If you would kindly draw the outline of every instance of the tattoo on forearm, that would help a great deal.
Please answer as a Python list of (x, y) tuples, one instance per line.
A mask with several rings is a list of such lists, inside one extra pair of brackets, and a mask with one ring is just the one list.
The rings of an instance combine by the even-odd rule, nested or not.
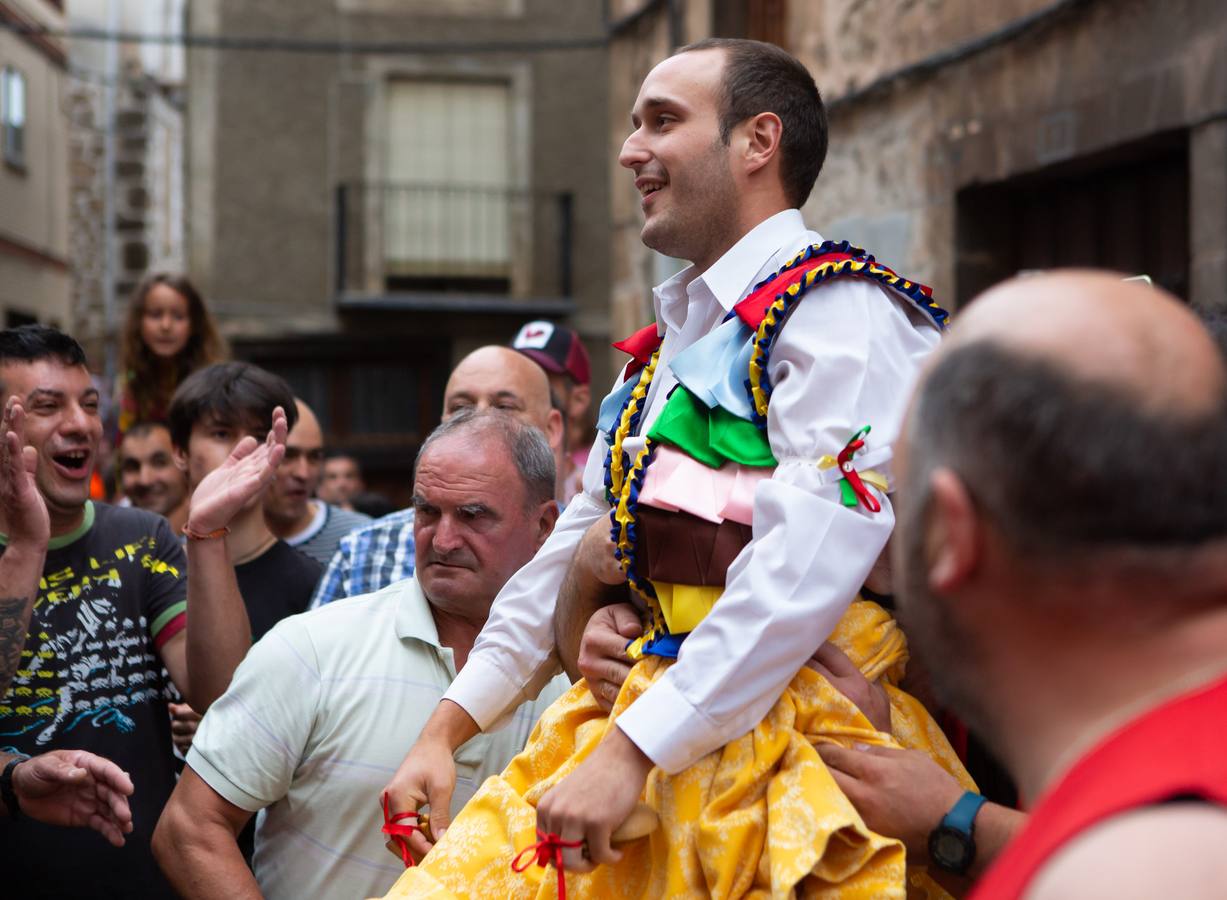
[(0, 598), (0, 696), (7, 692), (10, 681), (20, 665), (22, 651), (26, 642), (33, 597), (26, 597), (8, 597)]

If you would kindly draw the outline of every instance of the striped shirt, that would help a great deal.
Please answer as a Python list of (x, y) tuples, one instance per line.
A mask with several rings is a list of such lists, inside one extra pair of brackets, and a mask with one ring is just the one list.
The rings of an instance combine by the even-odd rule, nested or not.
[(408, 508), (390, 514), (351, 532), (340, 540), (339, 546), (317, 588), (310, 606), (314, 609), (340, 599), (376, 591), (413, 574), (415, 554), (414, 531), (414, 509)]
[(338, 548), (340, 541), (353, 530), (371, 523), (372, 519), (364, 514), (343, 509), (319, 500), (312, 500), (316, 511), (312, 522), (302, 531), (285, 539), (288, 544), (325, 566), (329, 564)]
[[(267, 898), (351, 898), (383, 895), (404, 868), (385, 848), (377, 799), (455, 676), (452, 650), (441, 646), (430, 609), (415, 580), (408, 579), (386, 589), (283, 620), (253, 648), (237, 670), (228, 691), (208, 710), (188, 755), (188, 765), (223, 798), (249, 812), (264, 810), (257, 823), (254, 872)], [(456, 813), (487, 777), (499, 773), (524, 745), (539, 714), (570, 685), (561, 676), (550, 683), (537, 700), (520, 706), (507, 728), (474, 737), (456, 752), (457, 781), (451, 809)]]

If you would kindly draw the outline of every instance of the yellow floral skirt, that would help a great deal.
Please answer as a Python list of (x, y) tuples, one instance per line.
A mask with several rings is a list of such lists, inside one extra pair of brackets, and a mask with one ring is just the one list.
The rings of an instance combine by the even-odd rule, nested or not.
[[(814, 747), (826, 741), (849, 747), (853, 742), (923, 749), (970, 790), (975, 788), (941, 731), (919, 702), (896, 687), (907, 660), (906, 639), (892, 618), (874, 603), (855, 601), (831, 638), (870, 679), (883, 682), (891, 700), (893, 737), (876, 731), (855, 706), (812, 669), (801, 669), (764, 720), (752, 730), (672, 777), (655, 768), (648, 778), (643, 799), (658, 812), (662, 826), (645, 838), (622, 847), (622, 861), (586, 874), (565, 874), (568, 900), (685, 897), (741, 898), (837, 897), (845, 900), (947, 896), (920, 868), (907, 868), (903, 844), (870, 831), (832, 778)], [(406, 870), (386, 896), (390, 898), (556, 898), (557, 872), (533, 866), (519, 874), (510, 868), (517, 851), (535, 842), (536, 804), (543, 795), (588, 756), (620, 715), (673, 661), (650, 656), (634, 666), (610, 715), (601, 710), (581, 681), (545, 711), (525, 747), (500, 776), (488, 778), (421, 865)]]

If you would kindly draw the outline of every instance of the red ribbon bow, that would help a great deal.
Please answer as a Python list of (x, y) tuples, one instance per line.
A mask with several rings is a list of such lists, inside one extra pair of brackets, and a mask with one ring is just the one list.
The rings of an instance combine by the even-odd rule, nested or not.
[(553, 864), (557, 871), (559, 900), (565, 900), (566, 894), (562, 849), (583, 847), (583, 841), (564, 841), (555, 833), (544, 833), (537, 829), (538, 841), (520, 851), (512, 862), (511, 867), (513, 871), (519, 873), (524, 871), (534, 863), (543, 868)]
[(419, 825), (402, 825), (397, 823), (406, 819), (418, 820), (419, 816), (418, 812), (403, 812), (390, 815), (388, 792), (384, 792), (382, 799), (384, 822), (382, 833), (388, 836), (399, 845), (403, 861), (406, 868), (411, 867), (415, 864), (409, 850), (407, 838), (416, 831), (423, 831)]
[(632, 360), (627, 364), (624, 381), (629, 379), (644, 368), (650, 360), (653, 354), (660, 346), (664, 336), (657, 333), (657, 327), (654, 323), (641, 329), (623, 340), (613, 343), (613, 347), (627, 353), (632, 356)]
[(864, 436), (871, 430), (866, 426), (856, 433), (837, 456), (837, 465), (844, 479), (860, 502), (873, 513), (879, 512), (881, 508), (880, 504), (867, 487), (859, 474), (852, 464), (852, 459), (855, 453), (865, 446)]

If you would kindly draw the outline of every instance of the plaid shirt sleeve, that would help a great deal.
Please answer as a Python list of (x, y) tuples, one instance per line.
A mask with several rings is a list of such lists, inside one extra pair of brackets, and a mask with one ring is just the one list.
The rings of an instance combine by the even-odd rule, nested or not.
[(318, 585), (309, 607), (315, 609), (339, 599), (349, 596), (350, 574), (353, 568), (355, 557), (367, 555), (359, 552), (358, 547), (359, 543), (369, 543), (369, 536), (365, 534), (368, 529), (361, 529), (343, 538)]
[(344, 537), (317, 588), (311, 603), (313, 609), (343, 598), (373, 592), (413, 574), (415, 547), (413, 532), (413, 509), (393, 513)]

